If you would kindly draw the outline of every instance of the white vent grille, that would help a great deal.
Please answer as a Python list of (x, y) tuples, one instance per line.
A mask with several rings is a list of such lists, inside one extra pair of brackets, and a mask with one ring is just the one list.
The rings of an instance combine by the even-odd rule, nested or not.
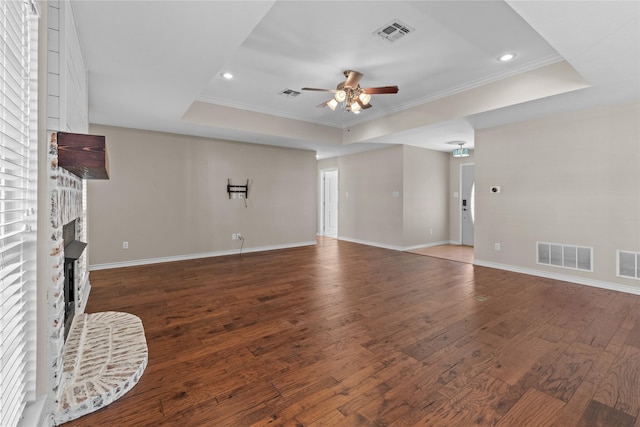
[(301, 92), (290, 89), (285, 89), (281, 91), (280, 90), (279, 94), (286, 97), (296, 97), (301, 94)]
[(376, 30), (373, 34), (379, 36), (388, 41), (392, 42), (397, 40), (414, 31), (414, 29), (404, 24), (396, 19)]
[(617, 250), (617, 275), (621, 277), (636, 279), (640, 279), (640, 252), (633, 252)]
[(543, 265), (547, 265), (571, 269), (587, 271), (593, 271), (593, 252), (592, 248), (588, 247), (541, 242), (537, 242), (537, 263)]

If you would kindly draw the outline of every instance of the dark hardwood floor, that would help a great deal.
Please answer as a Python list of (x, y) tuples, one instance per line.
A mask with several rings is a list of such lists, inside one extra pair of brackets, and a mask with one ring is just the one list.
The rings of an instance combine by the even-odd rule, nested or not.
[(518, 426), (640, 426), (640, 296), (636, 296), (434, 258), (321, 238), (317, 246), (92, 272), (88, 312), (115, 310), (136, 314), (143, 320), (149, 348), (149, 364), (139, 383), (127, 395), (106, 408), (69, 423), (65, 427), (96, 426), (463, 426), (475, 425)]
[(473, 264), (474, 260), (474, 247), (472, 246), (446, 244), (444, 245), (434, 246), (412, 250), (408, 252), (423, 255), (446, 259)]

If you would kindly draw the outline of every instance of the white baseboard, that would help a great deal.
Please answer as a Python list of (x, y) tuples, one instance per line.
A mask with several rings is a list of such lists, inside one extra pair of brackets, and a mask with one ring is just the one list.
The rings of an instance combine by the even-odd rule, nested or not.
[(596, 280), (575, 276), (554, 273), (545, 271), (519, 267), (480, 260), (476, 259), (473, 264), (475, 265), (492, 268), (530, 275), (568, 282), (605, 289), (632, 294), (640, 295), (640, 288), (616, 283)]
[[(475, 259), (474, 265), (481, 266), (541, 277), (589, 286), (631, 294), (640, 295), (640, 288), (632, 286), (596, 280), (575, 276), (560, 274), (544, 271), (514, 266), (479, 260)], [(431, 244), (403, 248), (403, 247), (356, 239), (340, 236), (339, 239), (342, 240), (365, 245), (400, 251), (414, 250), (423, 247), (435, 246), (442, 244), (460, 244), (453, 242), (438, 242)]]
[[(239, 248), (234, 250), (216, 251), (214, 252), (191, 254), (157, 258), (126, 261), (111, 263), (89, 265), (89, 270), (92, 271), (107, 269), (147, 265), (152, 264), (179, 261), (222, 256), (238, 254), (241, 252)], [(305, 242), (299, 242), (288, 244), (275, 245), (249, 248), (243, 248), (242, 253), (260, 252), (272, 250), (292, 248), (306, 246), (316, 245), (317, 241), (307, 241)]]
[(341, 240), (353, 243), (363, 244), (364, 245), (377, 247), (387, 249), (399, 251), (404, 251), (403, 247), (385, 244), (383, 243), (374, 242), (363, 240), (351, 238), (343, 236), (338, 236), (338, 239)]
[(440, 242), (435, 242), (424, 244), (406, 247), (404, 247), (403, 251), (410, 251), (431, 247), (444, 245), (451, 244), (450, 241), (438, 241)]
[(429, 247), (442, 245), (449, 244), (449, 241), (445, 241), (435, 242), (419, 245), (409, 246), (399, 246), (382, 243), (363, 240), (342, 236), (338, 236), (339, 241), (340, 240), (371, 246), (387, 249), (399, 251), (409, 251)]

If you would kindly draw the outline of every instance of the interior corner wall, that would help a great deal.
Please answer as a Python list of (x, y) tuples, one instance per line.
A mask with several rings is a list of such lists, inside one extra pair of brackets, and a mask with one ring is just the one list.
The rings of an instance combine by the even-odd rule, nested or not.
[(385, 247), (399, 248), (403, 247), (403, 146), (396, 146), (377, 150), (338, 157), (339, 181), (339, 222), (338, 231), (340, 239), (353, 241)]
[(441, 244), (449, 241), (449, 207), (448, 203), (449, 173), (449, 153), (442, 152), (411, 146), (403, 146), (403, 189), (403, 247), (423, 246), (433, 244)]
[[(640, 251), (640, 107), (637, 103), (583, 111), (544, 119), (477, 131), (475, 153), (476, 202), (475, 249), (476, 263), (507, 266), (575, 277), (580, 280), (619, 285), (623, 289), (640, 290), (640, 281), (616, 276), (616, 250)], [(593, 273), (536, 264), (536, 241), (593, 247)], [(501, 186), (501, 193), (493, 194), (489, 190), (492, 185)], [(501, 251), (494, 250), (494, 243), (501, 243)]]
[[(88, 197), (89, 237), (91, 242), (90, 263), (92, 267), (125, 263), (138, 264), (176, 258), (180, 259), (214, 254), (237, 253), (241, 246), (241, 240), (232, 240), (232, 233), (241, 233), (245, 239), (243, 250), (258, 250), (315, 243), (317, 189), (315, 151), (267, 146), (97, 125), (91, 125), (91, 133), (105, 135), (110, 167), (110, 180), (88, 180)], [(233, 184), (245, 184), (249, 179), (249, 189), (246, 208), (244, 199), (228, 199), (227, 179)], [(123, 242), (128, 242), (128, 249), (123, 249)]]
[(460, 194), (461, 188), (461, 175), (460, 166), (464, 164), (475, 164), (474, 150), (470, 150), (470, 156), (461, 158), (455, 158), (450, 154), (448, 154), (449, 160), (449, 182), (448, 186), (449, 190), (448, 196), (449, 212), (449, 242), (452, 244), (462, 244), (461, 234), (461, 216), (460, 218), (461, 210)]

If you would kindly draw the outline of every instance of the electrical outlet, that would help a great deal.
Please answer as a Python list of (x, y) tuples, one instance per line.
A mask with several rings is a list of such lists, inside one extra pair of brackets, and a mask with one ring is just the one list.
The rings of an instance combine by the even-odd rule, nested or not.
[(232, 233), (232, 240), (238, 240), (238, 238), (237, 233)]
[(500, 251), (501, 249), (501, 245), (500, 243), (496, 243), (494, 244), (494, 248), (496, 251)]
[(129, 248), (129, 244), (128, 241), (123, 241), (122, 244), (122, 249), (126, 249), (125, 250)]

